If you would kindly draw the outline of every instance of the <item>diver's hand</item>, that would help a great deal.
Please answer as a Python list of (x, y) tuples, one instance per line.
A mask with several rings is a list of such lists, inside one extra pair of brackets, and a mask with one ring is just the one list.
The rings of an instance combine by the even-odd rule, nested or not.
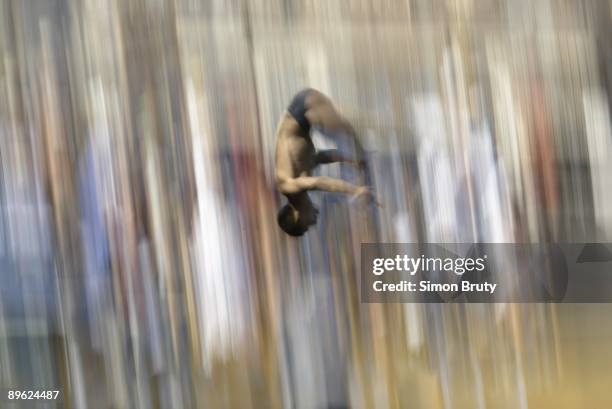
[(381, 205), (372, 189), (366, 186), (358, 187), (353, 196), (354, 199), (360, 201), (364, 201), (367, 203), (373, 203), (380, 208)]
[(366, 171), (367, 169), (367, 163), (365, 159), (357, 159), (359, 160), (354, 160), (353, 163), (360, 171)]

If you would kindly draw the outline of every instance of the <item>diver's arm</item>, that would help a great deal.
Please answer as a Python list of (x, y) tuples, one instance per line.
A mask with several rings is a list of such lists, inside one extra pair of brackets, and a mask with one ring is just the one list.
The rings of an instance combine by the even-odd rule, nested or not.
[(278, 184), (280, 192), (284, 194), (295, 194), (311, 190), (316, 190), (328, 192), (336, 192), (348, 194), (358, 194), (363, 187), (360, 187), (344, 181), (340, 179), (322, 176), (303, 176), (305, 177), (300, 177), (282, 180)]
[(380, 207), (380, 203), (371, 189), (366, 186), (357, 186), (339, 179), (321, 176), (315, 177), (308, 176), (282, 180), (278, 184), (279, 190), (286, 195), (296, 194), (311, 190), (316, 190), (328, 192), (335, 192), (349, 194), (357, 198), (364, 198)]
[(356, 165), (358, 165), (362, 162), (348, 155), (346, 155), (337, 149), (330, 149), (328, 150), (321, 150), (317, 152), (316, 157), (316, 161), (318, 165), (323, 164), (327, 164), (339, 162), (345, 162), (350, 163)]

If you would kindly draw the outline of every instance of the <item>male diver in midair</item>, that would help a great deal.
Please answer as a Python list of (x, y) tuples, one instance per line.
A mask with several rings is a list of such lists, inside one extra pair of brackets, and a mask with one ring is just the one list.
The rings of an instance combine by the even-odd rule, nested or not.
[[(278, 225), (289, 235), (302, 236), (310, 226), (316, 224), (318, 212), (309, 197), (308, 191), (313, 190), (344, 193), (378, 203), (370, 188), (352, 184), (340, 179), (322, 176), (312, 176), (311, 172), (317, 165), (338, 162), (346, 162), (354, 164), (362, 170), (366, 169), (363, 149), (355, 137), (355, 131), (348, 121), (340, 115), (328, 97), (316, 90), (308, 88), (296, 94), (280, 121), (276, 135), (275, 169), (277, 189), (288, 198), (288, 203), (279, 210), (277, 217)], [(314, 127), (325, 135), (333, 135), (340, 131), (354, 137), (355, 155), (348, 155), (336, 149), (316, 151), (310, 133)]]

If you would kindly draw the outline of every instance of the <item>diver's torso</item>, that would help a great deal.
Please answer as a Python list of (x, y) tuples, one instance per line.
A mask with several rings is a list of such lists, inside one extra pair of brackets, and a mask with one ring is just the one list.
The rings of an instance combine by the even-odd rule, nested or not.
[(316, 165), (316, 150), (309, 133), (304, 130), (290, 114), (286, 113), (282, 118), (277, 129), (277, 173), (281, 173), (280, 177), (286, 177), (293, 178), (303, 176), (308, 176)]

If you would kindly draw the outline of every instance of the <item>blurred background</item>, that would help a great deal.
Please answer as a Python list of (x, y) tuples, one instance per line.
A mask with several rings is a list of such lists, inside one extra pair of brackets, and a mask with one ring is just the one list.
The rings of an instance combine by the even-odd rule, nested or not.
[[(362, 304), (359, 299), (358, 270), (361, 242), (481, 242), (612, 241), (612, 140), (609, 97), (612, 90), (612, 9), (610, 0), (1, 0), (0, 13), (0, 367), (1, 407), (123, 408), (612, 408), (612, 307), (606, 304)], [(282, 201), (273, 184), (275, 128), (292, 95), (307, 85), (328, 94), (357, 130), (369, 154), (373, 180), (383, 208), (360, 208), (340, 196), (312, 194), (322, 213), (318, 225), (299, 240), (285, 236), (275, 223), (276, 212)], [(6, 390), (60, 390), (60, 401), (7, 401)], [(350, 170), (331, 164), (321, 173), (350, 177)], [(318, 147), (333, 147), (333, 141), (314, 135)]]

